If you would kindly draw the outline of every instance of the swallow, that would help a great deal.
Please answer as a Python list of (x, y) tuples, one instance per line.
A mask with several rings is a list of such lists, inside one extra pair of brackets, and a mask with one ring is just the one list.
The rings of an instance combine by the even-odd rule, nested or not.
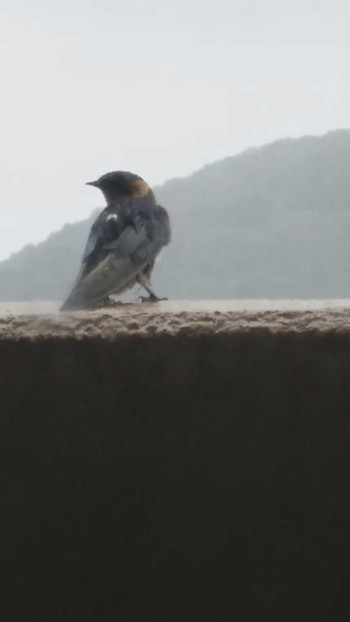
[(139, 283), (150, 295), (140, 300), (154, 302), (162, 299), (157, 297), (151, 287), (150, 279), (156, 258), (162, 249), (169, 244), (171, 237), (171, 229), (169, 216), (165, 208), (157, 204), (153, 191), (143, 179), (134, 173), (118, 171), (105, 174), (95, 181), (86, 184), (101, 189), (107, 204), (92, 226), (83, 255), (81, 268), (71, 292), (60, 308), (61, 311), (93, 308), (108, 300), (109, 296), (120, 294)]

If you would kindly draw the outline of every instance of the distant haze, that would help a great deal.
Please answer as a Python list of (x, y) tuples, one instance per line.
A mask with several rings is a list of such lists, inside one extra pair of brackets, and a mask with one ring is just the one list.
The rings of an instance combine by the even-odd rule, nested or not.
[(66, 222), (80, 220), (103, 202), (97, 192), (84, 186), (84, 182), (109, 170), (128, 169), (140, 173), (153, 185), (170, 178), (186, 175), (207, 163), (283, 136), (317, 135), (338, 127), (350, 127), (350, 92), (348, 76), (350, 4), (345, 0), (251, 0), (221, 0), (211, 3), (193, 0), (178, 3), (161, 0), (140, 1), (102, 0), (93, 2), (5, 0), (0, 7), (0, 118), (1, 140), (0, 165), (0, 259), (19, 249), (27, 242), (37, 242)]

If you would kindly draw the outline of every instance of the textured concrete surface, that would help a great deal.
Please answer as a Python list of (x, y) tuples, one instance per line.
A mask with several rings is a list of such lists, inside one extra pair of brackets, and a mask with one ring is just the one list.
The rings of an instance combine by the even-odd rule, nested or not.
[(232, 308), (174, 307), (160, 306), (130, 306), (87, 313), (14, 315), (10, 308), (0, 319), (0, 346), (1, 564), (3, 573), (0, 608), (1, 622), (88, 622), (98, 620), (129, 622), (258, 621), (347, 622), (350, 618), (350, 494), (350, 311), (343, 305), (320, 304), (313, 310)]
[(273, 301), (255, 300), (241, 301), (192, 301), (164, 302), (156, 304), (117, 304), (94, 311), (58, 313), (59, 303), (0, 303), (0, 338), (25, 339), (71, 338), (75, 339), (92, 338), (112, 340), (136, 335), (141, 336), (153, 336), (188, 334), (222, 334), (257, 329), (280, 332), (330, 331), (347, 333), (350, 329), (350, 300), (320, 301), (279, 300)]

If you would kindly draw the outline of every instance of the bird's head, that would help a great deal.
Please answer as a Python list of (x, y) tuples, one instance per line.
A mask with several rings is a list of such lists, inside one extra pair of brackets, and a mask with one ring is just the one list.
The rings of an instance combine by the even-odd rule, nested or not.
[(108, 205), (115, 203), (124, 199), (129, 199), (144, 198), (148, 195), (153, 196), (152, 190), (146, 182), (138, 175), (124, 171), (117, 171), (108, 173), (102, 176), (95, 181), (91, 182), (87, 182), (87, 184), (98, 188), (102, 191)]

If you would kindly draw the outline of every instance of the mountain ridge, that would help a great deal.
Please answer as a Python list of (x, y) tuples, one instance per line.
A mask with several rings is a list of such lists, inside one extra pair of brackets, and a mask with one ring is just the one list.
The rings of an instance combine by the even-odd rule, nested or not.
[[(186, 177), (174, 178), (154, 187), (157, 200), (169, 210), (173, 226), (173, 240), (154, 271), (154, 285), (159, 294), (174, 298), (325, 298), (349, 296), (350, 232), (350, 129), (328, 131), (324, 136), (304, 136), (300, 138), (283, 138), (259, 147), (255, 147), (206, 165)], [(79, 269), (81, 254), (92, 222), (98, 210), (94, 210), (88, 219), (66, 225), (35, 246), (30, 244), (0, 263), (0, 301), (6, 301), (64, 298)]]

